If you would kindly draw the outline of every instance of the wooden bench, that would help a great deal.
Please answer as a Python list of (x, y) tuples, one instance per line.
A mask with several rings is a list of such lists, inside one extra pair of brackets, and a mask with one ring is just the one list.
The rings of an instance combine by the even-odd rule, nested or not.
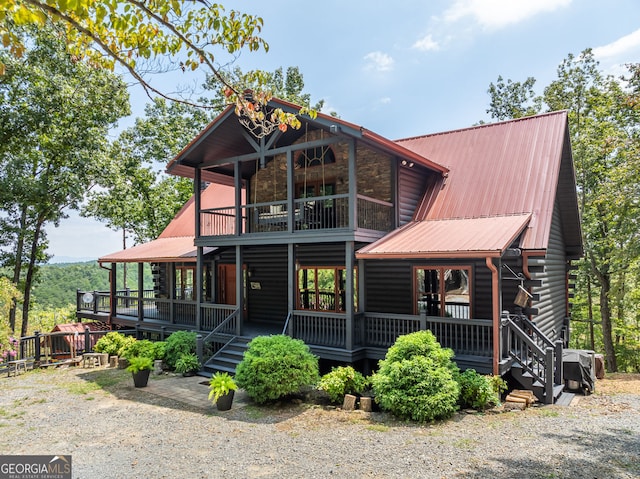
[(96, 367), (100, 365), (100, 360), (101, 354), (99, 353), (84, 353), (82, 356), (82, 360), (83, 368), (92, 367)]

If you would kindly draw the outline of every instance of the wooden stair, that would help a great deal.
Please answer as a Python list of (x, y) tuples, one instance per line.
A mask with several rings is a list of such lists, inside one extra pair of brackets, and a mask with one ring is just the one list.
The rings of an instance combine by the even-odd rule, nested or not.
[(511, 375), (514, 380), (519, 383), (522, 388), (533, 392), (536, 397), (541, 403), (552, 404), (558, 401), (558, 400), (562, 394), (564, 387), (562, 384), (554, 384), (553, 389), (553, 397), (551, 400), (547, 400), (544, 384), (535, 379), (533, 375), (524, 369), (520, 363), (514, 362), (511, 367)]
[(210, 375), (216, 372), (226, 372), (234, 376), (238, 364), (243, 360), (244, 353), (247, 349), (250, 338), (236, 337), (228, 343), (209, 359), (203, 366), (202, 372), (206, 375)]

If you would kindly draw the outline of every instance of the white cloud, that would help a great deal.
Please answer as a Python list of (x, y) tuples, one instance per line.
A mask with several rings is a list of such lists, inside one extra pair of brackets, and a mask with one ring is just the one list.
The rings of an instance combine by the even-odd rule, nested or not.
[(434, 40), (432, 34), (427, 34), (422, 38), (414, 43), (412, 46), (414, 48), (423, 51), (435, 51), (439, 50), (440, 46), (438, 42)]
[(571, 0), (457, 0), (451, 7), (444, 12), (443, 19), (448, 23), (454, 23), (468, 17), (472, 18), (477, 24), (486, 29), (498, 29), (509, 25), (518, 23), (538, 14), (544, 12), (548, 13), (567, 6), (573, 1)]
[(389, 97), (383, 97), (379, 99), (379, 102), (382, 104), (390, 104), (391, 102), (391, 98)]
[(379, 51), (375, 51), (367, 54), (363, 57), (368, 63), (368, 68), (377, 70), (381, 72), (393, 70), (394, 61), (393, 58), (385, 53)]
[[(600, 60), (624, 58), (624, 61), (631, 62), (629, 63), (638, 61), (638, 55), (640, 52), (640, 29), (635, 31), (618, 39), (611, 43), (593, 49), (594, 56)], [(629, 56), (633, 56), (635, 53), (635, 58), (628, 58)]]

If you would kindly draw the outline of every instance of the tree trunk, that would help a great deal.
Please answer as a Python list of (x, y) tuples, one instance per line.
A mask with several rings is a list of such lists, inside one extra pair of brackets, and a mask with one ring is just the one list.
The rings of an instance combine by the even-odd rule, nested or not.
[(608, 371), (613, 372), (617, 372), (617, 363), (613, 339), (611, 317), (610, 302), (609, 298), (610, 288), (610, 274), (601, 274), (600, 279), (601, 286), (600, 293), (600, 301), (601, 319), (603, 338), (607, 367)]
[(39, 245), (39, 239), (44, 221), (43, 217), (39, 217), (34, 230), (34, 234), (31, 245), (29, 260), (25, 281), (25, 285), (23, 305), (23, 316), (22, 321), (21, 336), (26, 336), (27, 334), (30, 304), (30, 295), (36, 266), (37, 256)]
[[(16, 243), (15, 260), (13, 279), (13, 283), (19, 288), (20, 277), (21, 277), (22, 260), (24, 245), (24, 236), (26, 229), (27, 210), (23, 206), (21, 213), (17, 244)], [(12, 334), (15, 333), (16, 321), (17, 301), (13, 298), (9, 314), (9, 323)]]

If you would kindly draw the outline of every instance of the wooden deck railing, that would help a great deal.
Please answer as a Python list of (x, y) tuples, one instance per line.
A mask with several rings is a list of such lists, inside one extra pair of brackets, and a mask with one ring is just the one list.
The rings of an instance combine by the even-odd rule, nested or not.
[[(92, 352), (95, 345), (98, 340), (109, 331), (91, 331), (87, 328), (83, 333), (67, 332), (36, 333), (31, 335), (20, 338), (19, 349), (19, 356), (15, 359), (23, 359), (37, 363), (46, 362), (54, 362), (57, 360), (72, 358), (87, 352)], [(129, 330), (119, 330), (120, 334), (133, 335), (138, 332), (134, 329)]]
[(422, 330), (431, 330), (442, 346), (450, 348), (459, 355), (465, 355), (487, 357), (493, 357), (493, 343), (492, 336), (493, 326), (491, 320), (440, 317), (428, 316), (401, 315), (380, 313), (365, 313), (363, 320), (364, 324), (360, 329), (363, 336), (362, 341), (365, 345), (384, 348), (391, 346), (399, 336)]
[[(293, 200), (293, 210), (289, 211), (288, 201), (277, 201), (247, 204), (241, 206), (241, 231), (237, 231), (237, 225), (234, 207), (224, 207), (201, 210), (201, 236), (220, 236), (256, 233), (342, 229), (356, 229), (355, 225), (350, 225), (350, 207), (348, 194), (341, 194), (297, 199)], [(357, 227), (380, 231), (390, 231), (393, 227), (393, 204), (362, 195), (357, 195)]]

